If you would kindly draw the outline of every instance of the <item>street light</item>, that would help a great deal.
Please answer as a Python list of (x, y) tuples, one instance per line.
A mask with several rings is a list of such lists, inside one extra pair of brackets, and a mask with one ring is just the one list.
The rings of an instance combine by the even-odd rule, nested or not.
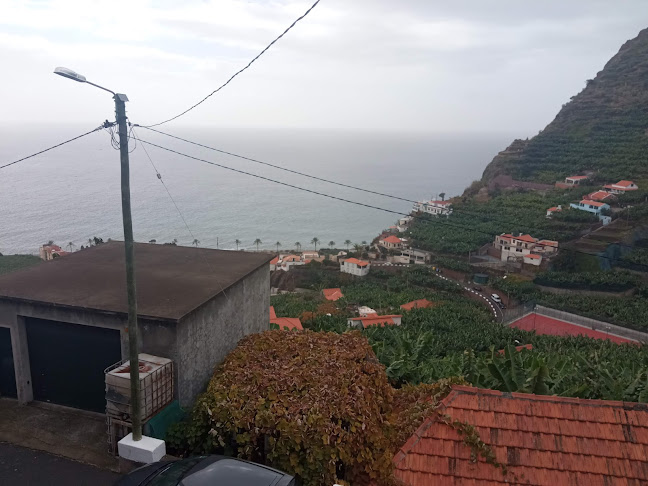
[(125, 108), (125, 104), (128, 100), (127, 95), (117, 93), (94, 83), (87, 81), (86, 77), (72, 70), (62, 67), (57, 67), (53, 73), (78, 82), (89, 84), (112, 94), (115, 102), (116, 121), (119, 129), (119, 138), (121, 173), (122, 212), (125, 246), (128, 310), (129, 356), (130, 361), (131, 403), (132, 436), (134, 441), (139, 441), (142, 437), (142, 429), (140, 411), (139, 362), (137, 332), (137, 308), (134, 263), (134, 248), (130, 196), (128, 138)]

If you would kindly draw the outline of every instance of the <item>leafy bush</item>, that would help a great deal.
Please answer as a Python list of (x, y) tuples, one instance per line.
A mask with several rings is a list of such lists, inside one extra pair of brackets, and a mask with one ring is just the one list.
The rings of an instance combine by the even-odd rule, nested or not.
[(252, 461), (264, 463), (299, 476), (308, 485), (332, 484), (341, 479), (360, 485), (375, 481), (384, 482), (391, 476), (394, 430), (386, 419), (392, 412), (393, 390), (389, 385), (384, 371), (364, 337), (357, 332), (340, 335), (329, 333), (268, 331), (264, 333), (246, 337), (216, 370), (206, 392), (197, 400), (189, 423), (174, 428), (172, 445), (186, 453), (203, 453), (226, 452)]

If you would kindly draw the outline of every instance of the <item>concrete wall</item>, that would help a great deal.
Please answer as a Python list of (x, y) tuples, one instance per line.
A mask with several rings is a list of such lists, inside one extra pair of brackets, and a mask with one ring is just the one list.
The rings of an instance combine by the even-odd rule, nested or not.
[(176, 368), (178, 376), (178, 396), (181, 406), (188, 407), (192, 405), (197, 395), (204, 391), (216, 367), (244, 336), (269, 329), (269, 312), (270, 300), (269, 267), (264, 265), (226, 291), (186, 317), (177, 326), (177, 353)]

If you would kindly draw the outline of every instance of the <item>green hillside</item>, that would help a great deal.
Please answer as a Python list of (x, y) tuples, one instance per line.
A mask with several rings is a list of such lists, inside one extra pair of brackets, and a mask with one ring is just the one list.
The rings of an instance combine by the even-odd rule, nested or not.
[(643, 29), (636, 38), (625, 43), (618, 52), (592, 80), (588, 80), (584, 89), (565, 104), (554, 120), (538, 135), (528, 140), (517, 140), (507, 149), (494, 158), (484, 171), (483, 179), (486, 183), (497, 175), (507, 174), (516, 179), (552, 183), (567, 176), (589, 170), (594, 171), (596, 180), (609, 182), (628, 178), (637, 180), (648, 179), (648, 29)]

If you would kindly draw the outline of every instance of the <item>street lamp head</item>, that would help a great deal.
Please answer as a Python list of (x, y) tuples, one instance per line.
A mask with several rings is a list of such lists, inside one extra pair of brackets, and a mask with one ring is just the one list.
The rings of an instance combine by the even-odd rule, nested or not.
[(54, 73), (67, 78), (80, 82), (85, 83), (87, 79), (82, 75), (75, 72), (74, 71), (64, 67), (58, 67), (54, 69)]

